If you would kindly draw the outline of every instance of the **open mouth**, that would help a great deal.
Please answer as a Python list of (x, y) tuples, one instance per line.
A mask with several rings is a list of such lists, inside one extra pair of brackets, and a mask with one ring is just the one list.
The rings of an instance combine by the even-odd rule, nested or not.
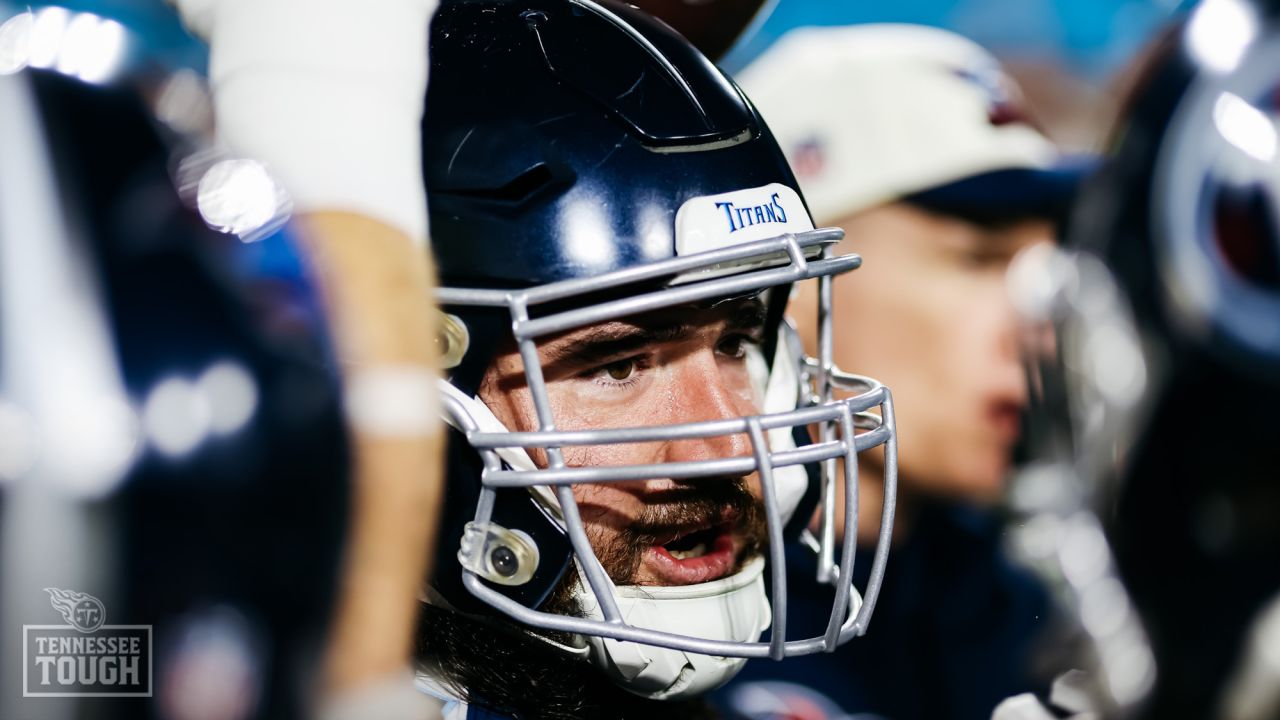
[(710, 527), (688, 530), (647, 549), (644, 555), (645, 564), (657, 583), (665, 585), (684, 585), (708, 582), (727, 576), (734, 571), (736, 546), (731, 524), (726, 523)]
[(678, 560), (684, 560), (705, 556), (717, 537), (721, 532), (720, 528), (709, 528), (704, 530), (693, 532), (678, 538), (661, 546), (674, 558)]

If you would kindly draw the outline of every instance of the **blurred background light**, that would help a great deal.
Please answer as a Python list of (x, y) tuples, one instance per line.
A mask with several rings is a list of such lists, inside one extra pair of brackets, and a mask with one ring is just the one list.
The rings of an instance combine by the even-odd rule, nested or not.
[(171, 377), (157, 383), (148, 394), (144, 402), (143, 419), (147, 436), (152, 446), (162, 454), (172, 458), (177, 458), (189, 454), (202, 443), (211, 430), (211, 410), (203, 393), (199, 392), (194, 384), (182, 378)]
[(142, 404), (142, 423), (151, 446), (163, 455), (172, 458), (180, 458), (193, 452), (210, 437), (229, 435), (239, 430), (249, 422), (258, 408), (259, 396), (258, 386), (247, 369), (237, 361), (224, 360), (213, 363), (193, 381), (177, 376), (170, 376), (156, 383), (147, 394)]
[[(95, 49), (98, 44), (97, 31), (101, 21), (96, 16), (83, 12), (67, 19), (57, 43), (56, 62), (55, 66), (58, 72), (76, 77), (81, 67), (94, 62)], [(47, 8), (41, 11), (41, 15), (48, 14), (59, 8)], [(117, 27), (117, 23), (111, 23)]]
[(1040, 563), (1051, 558), (1060, 545), (1060, 537), (1063, 532), (1060, 519), (1049, 513), (1038, 513), (1029, 517), (1024, 524), (1017, 529), (1018, 546), (1016, 550), (1032, 563)]
[(172, 128), (182, 133), (207, 136), (212, 134), (214, 118), (211, 96), (204, 78), (195, 71), (183, 68), (175, 72), (163, 84), (154, 103), (155, 112), (160, 119)]
[[(128, 45), (135, 46), (150, 68), (170, 69), (187, 68), (203, 73), (207, 67), (207, 47), (184, 30), (171, 5), (163, 0), (56, 0), (58, 9), (68, 13), (68, 22), (74, 13), (87, 13), (118, 24), (124, 28), (129, 38)], [(0, 0), (0, 21), (25, 11), (42, 12), (45, 2), (30, 3), (13, 0)]]
[(0, 26), (0, 74), (10, 74), (21, 70), (28, 66), (30, 59), (32, 30), (34, 22), (34, 15), (29, 12), (22, 12), (4, 21)]
[[(1028, 529), (1031, 533), (1052, 531), (1051, 535), (1043, 536), (1056, 545), (1060, 526), (1053, 515), (1047, 513), (1071, 506), (1077, 499), (1075, 494), (1066, 492), (1071, 486), (1072, 477), (1064, 477), (1064, 470), (1056, 464), (1031, 462), (1020, 471), (1019, 482), (1009, 487), (1009, 502), (1017, 510), (1044, 521), (1039, 527)], [(1046, 552), (1037, 552), (1037, 557), (1047, 556)], [(1028, 527), (1034, 523), (1028, 520)], [(1047, 546), (1035, 545), (1041, 549)], [(1037, 538), (1037, 543), (1043, 538)]]
[(225, 435), (235, 432), (245, 425), (255, 412), (258, 404), (258, 387), (248, 371), (240, 364), (228, 360), (211, 365), (196, 381), (196, 389), (204, 398), (204, 403), (209, 409), (209, 428), (214, 434)]
[(174, 720), (240, 720), (253, 716), (261, 699), (264, 656), (259, 649), (263, 644), (261, 633), (255, 631), (241, 614), (230, 606), (219, 606), (193, 614), (182, 621), (173, 638), (162, 651), (158, 695), (164, 717)]
[(28, 412), (16, 404), (0, 399), (0, 485), (14, 481), (28, 472), (35, 463), (38, 453), (37, 432), (33, 420)]
[(1075, 586), (1084, 588), (1102, 576), (1109, 567), (1109, 549), (1102, 531), (1096, 524), (1084, 522), (1075, 522), (1067, 531), (1060, 548), (1064, 576)]
[(1154, 660), (1149, 645), (1137, 638), (1121, 635), (1110, 644), (1113, 648), (1107, 653), (1112, 662), (1106, 663), (1104, 667), (1112, 694), (1118, 703), (1128, 705), (1145, 696), (1155, 681), (1156, 670)]
[(87, 13), (82, 13), (70, 19), (56, 69), (61, 72), (91, 83), (102, 83), (112, 78), (124, 57), (125, 43), (125, 32), (123, 26), (116, 22)]
[(1008, 297), (1020, 314), (1027, 319), (1040, 322), (1052, 320), (1058, 314), (1065, 295), (1074, 297), (1080, 283), (1075, 263), (1057, 246), (1045, 243), (1031, 246), (1020, 252), (1011, 263), (1006, 275), (1006, 288)]
[(1205, 0), (1196, 10), (1189, 22), (1188, 31), (1188, 46), (1200, 61), (1214, 70), (1226, 72), (1237, 66), (1246, 49), (1256, 36), (1258, 28), (1258, 21), (1252, 8), (1240, 0)]
[(28, 65), (37, 68), (50, 68), (56, 64), (70, 17), (70, 13), (65, 8), (57, 7), (47, 7), (35, 13), (30, 35)]
[(261, 239), (282, 225), (289, 217), (291, 204), (283, 189), (260, 162), (248, 159), (230, 159), (216, 162), (203, 173), (198, 181), (196, 203), (200, 214), (207, 224), (217, 230), (238, 235), (243, 241), (250, 242)]
[(1275, 162), (1277, 147), (1277, 130), (1274, 122), (1268, 115), (1236, 95), (1225, 91), (1216, 100), (1213, 111), (1213, 121), (1218, 133), (1232, 145), (1249, 156), (1264, 163)]
[(50, 6), (31, 12), (21, 12), (8, 18), (0, 27), (0, 73), (11, 73), (29, 67), (53, 70), (89, 83), (101, 83), (111, 80), (121, 67), (127, 51), (127, 32), (122, 24), (88, 12), (74, 13), (62, 7)]
[(1132, 334), (1132, 330), (1118, 322), (1104, 322), (1088, 329), (1084, 350), (1086, 360), (1089, 364), (1089, 374), (1098, 390), (1110, 404), (1123, 407), (1131, 406), (1137, 402), (1146, 386), (1146, 363), (1136, 337)]
[(90, 496), (102, 496), (124, 477), (136, 457), (140, 446), (139, 425), (135, 412), (122, 396), (107, 392), (96, 397), (69, 393), (54, 406), (57, 412), (51, 413), (41, 428), (40, 462), (49, 466), (68, 489)]
[(1086, 629), (1095, 636), (1108, 636), (1120, 631), (1125, 625), (1130, 609), (1128, 595), (1120, 581), (1114, 577), (1107, 577), (1086, 588), (1081, 597), (1080, 618)]

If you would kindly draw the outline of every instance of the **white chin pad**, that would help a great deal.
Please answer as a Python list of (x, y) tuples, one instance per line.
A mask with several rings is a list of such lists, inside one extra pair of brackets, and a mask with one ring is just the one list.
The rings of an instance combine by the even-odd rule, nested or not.
[[(755, 642), (772, 621), (771, 610), (765, 594), (763, 577), (764, 559), (757, 556), (735, 575), (712, 582), (686, 586), (650, 587), (627, 586), (615, 588), (614, 594), (623, 618), (629, 625), (685, 636), (724, 641)], [(669, 700), (696, 697), (724, 684), (740, 670), (746, 659), (713, 656), (598, 637), (588, 637), (591, 662), (622, 687), (635, 694), (654, 699)], [(588, 618), (604, 620), (594, 596), (580, 587), (578, 597)]]

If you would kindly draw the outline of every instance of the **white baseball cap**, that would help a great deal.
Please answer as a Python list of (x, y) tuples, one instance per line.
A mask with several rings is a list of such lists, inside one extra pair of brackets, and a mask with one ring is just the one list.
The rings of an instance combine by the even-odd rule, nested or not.
[(946, 211), (990, 210), (997, 215), (1042, 215), (1065, 204), (1086, 165), (1063, 159), (1053, 144), (1027, 122), (1019, 109), (1019, 90), (990, 53), (964, 37), (937, 28), (898, 24), (871, 24), (841, 27), (811, 27), (792, 30), (736, 77), (748, 97), (754, 102), (792, 164), (817, 224), (828, 224), (861, 210), (909, 196)]

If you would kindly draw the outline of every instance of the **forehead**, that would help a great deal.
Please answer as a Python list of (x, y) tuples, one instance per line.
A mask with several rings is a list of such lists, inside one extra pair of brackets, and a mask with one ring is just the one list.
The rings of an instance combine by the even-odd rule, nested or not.
[(657, 331), (675, 327), (683, 327), (691, 330), (700, 327), (724, 324), (747, 327), (761, 325), (764, 321), (765, 312), (764, 303), (758, 294), (677, 306), (618, 318), (547, 336), (538, 340), (539, 346), (552, 346), (569, 340), (600, 335), (617, 328), (631, 328), (650, 331)]

